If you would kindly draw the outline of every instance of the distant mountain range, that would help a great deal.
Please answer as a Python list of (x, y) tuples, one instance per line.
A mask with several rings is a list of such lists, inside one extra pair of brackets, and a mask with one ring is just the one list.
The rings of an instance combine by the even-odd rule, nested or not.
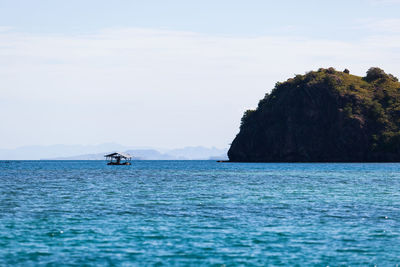
[(129, 147), (118, 144), (110, 143), (105, 143), (105, 144), (85, 146), (86, 145), (62, 145), (40, 146), (27, 146), (14, 149), (0, 149), (0, 160), (84, 160), (104, 160), (104, 154), (117, 151), (126, 152), (130, 154), (134, 157), (134, 160), (227, 160), (227, 149), (219, 149), (214, 147), (210, 148), (200, 146), (192, 147), (187, 147), (176, 149), (160, 149), (148, 147)]

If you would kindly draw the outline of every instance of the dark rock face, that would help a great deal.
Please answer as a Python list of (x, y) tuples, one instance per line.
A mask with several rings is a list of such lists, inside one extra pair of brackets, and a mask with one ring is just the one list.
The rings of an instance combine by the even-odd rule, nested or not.
[(230, 161), (239, 162), (382, 162), (400, 161), (400, 84), (395, 77), (377, 68), (372, 68), (368, 71), (373, 73), (372, 77), (361, 77), (350, 75), (348, 71), (344, 72), (337, 72), (332, 67), (297, 76), (283, 83), (278, 83), (271, 93), (261, 100), (256, 110), (246, 111), (243, 117), (240, 131), (234, 140), (228, 152)]

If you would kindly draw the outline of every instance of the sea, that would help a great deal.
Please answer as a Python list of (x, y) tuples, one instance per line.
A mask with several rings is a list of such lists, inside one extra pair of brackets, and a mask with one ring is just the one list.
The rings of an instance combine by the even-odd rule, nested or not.
[(0, 161), (0, 266), (247, 266), (397, 266), (400, 262), (400, 164), (392, 163), (305, 164), (267, 163), (219, 163), (212, 161), (133, 161), (132, 166), (107, 166), (105, 161)]

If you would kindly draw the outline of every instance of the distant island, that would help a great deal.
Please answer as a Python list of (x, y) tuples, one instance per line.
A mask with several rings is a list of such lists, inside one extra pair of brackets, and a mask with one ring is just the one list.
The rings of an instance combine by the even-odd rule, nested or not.
[[(227, 150), (225, 149), (219, 149), (214, 147), (210, 148), (199, 146), (195, 147), (186, 147), (178, 149), (172, 149), (168, 150), (163, 153), (156, 149), (134, 149), (124, 150), (122, 151), (133, 156), (132, 160), (226, 160), (227, 158), (226, 154)], [(87, 154), (83, 154), (66, 157), (60, 157), (46, 158), (46, 160), (104, 160), (104, 155), (109, 152), (102, 152), (104, 153)]]
[(333, 68), (321, 69), (309, 72), (304, 75), (298, 75), (282, 83), (277, 83), (274, 89), (261, 100), (256, 110), (247, 110), (242, 118), (239, 132), (232, 143), (228, 153), (229, 160), (233, 162), (400, 162), (400, 84), (397, 78), (390, 74), (386, 74), (382, 69), (374, 67), (369, 69), (365, 77), (361, 77), (350, 74), (349, 70), (337, 71)]
[(24, 146), (13, 149), (0, 149), (0, 160), (104, 160), (104, 155), (115, 151), (124, 152), (132, 155), (134, 160), (227, 160), (227, 148), (222, 148), (198, 146), (190, 146), (172, 149), (166, 149), (151, 147), (130, 147), (115, 143), (102, 143), (104, 144), (92, 145), (67, 145), (63, 144), (42, 146), (41, 145), (29, 146)]

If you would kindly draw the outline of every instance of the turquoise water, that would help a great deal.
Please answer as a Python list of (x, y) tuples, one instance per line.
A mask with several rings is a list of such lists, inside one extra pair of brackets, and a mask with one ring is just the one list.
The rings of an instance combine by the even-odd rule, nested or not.
[(364, 265), (393, 266), (400, 263), (400, 164), (252, 164), (220, 163), (209, 161), (135, 161), (132, 166), (108, 166), (102, 161), (0, 161), (0, 265), (57, 265), (61, 264), (82, 265), (224, 265), (228, 266), (239, 265)]

